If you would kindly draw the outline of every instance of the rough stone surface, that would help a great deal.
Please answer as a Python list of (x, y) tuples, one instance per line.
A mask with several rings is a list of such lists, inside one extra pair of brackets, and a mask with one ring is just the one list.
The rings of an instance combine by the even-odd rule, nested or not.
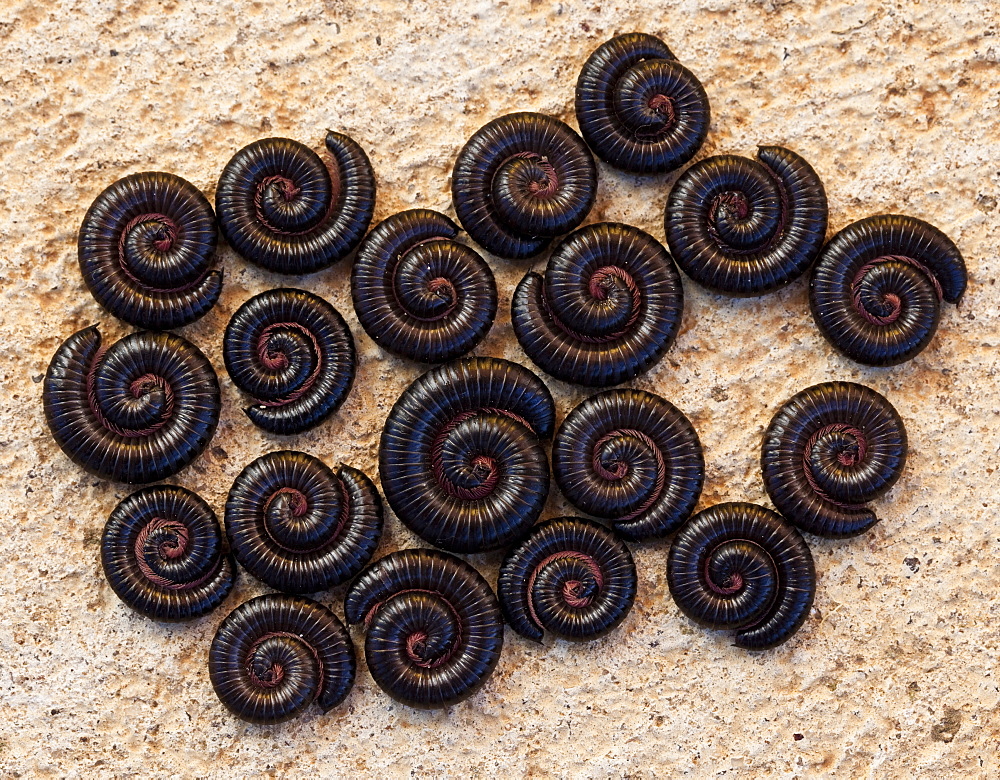
[[(0, 569), (0, 775), (26, 777), (307, 775), (346, 776), (814, 777), (995, 777), (1000, 770), (998, 485), (1000, 302), (1000, 43), (997, 5), (989, 0), (780, 2), (776, 0), (364, 2), (352, 0), (192, 3), (11, 0), (0, 11), (0, 224), (3, 356), (0, 366), (0, 512), (6, 521)], [(634, 29), (660, 35), (704, 82), (714, 113), (703, 155), (751, 152), (758, 143), (789, 144), (814, 165), (829, 191), (832, 232), (867, 214), (900, 211), (933, 221), (955, 240), (969, 262), (970, 288), (960, 307), (946, 306), (937, 337), (915, 361), (892, 369), (864, 369), (833, 353), (808, 316), (806, 281), (761, 299), (736, 301), (708, 294), (687, 281), (683, 330), (667, 359), (633, 385), (663, 393), (691, 417), (705, 446), (708, 473), (701, 507), (732, 498), (768, 503), (759, 472), (760, 437), (777, 404), (805, 386), (828, 379), (860, 380), (888, 396), (905, 419), (912, 445), (906, 474), (877, 508), (884, 521), (864, 537), (840, 542), (810, 538), (820, 578), (814, 610), (797, 637), (776, 651), (749, 654), (682, 617), (669, 598), (665, 578), (667, 542), (634, 546), (641, 581), (637, 607), (610, 638), (582, 647), (548, 639), (539, 647), (508, 633), (499, 671), (475, 698), (443, 712), (417, 712), (385, 698), (360, 664), (358, 685), (343, 706), (277, 727), (250, 726), (229, 715), (215, 698), (205, 669), (209, 642), (225, 611), (266, 589), (247, 575), (221, 611), (187, 625), (161, 625), (132, 613), (113, 595), (100, 573), (98, 546), (104, 520), (129, 487), (93, 479), (71, 463), (52, 442), (41, 413), (41, 377), (59, 342), (92, 322), (110, 339), (128, 331), (93, 302), (76, 267), (76, 231), (91, 200), (117, 177), (144, 170), (175, 171), (213, 197), (218, 173), (236, 149), (267, 134), (293, 137), (319, 147), (327, 127), (348, 132), (368, 150), (379, 180), (377, 219), (416, 205), (450, 212), (450, 168), (463, 142), (486, 121), (515, 108), (549, 112), (573, 124), (574, 79), (589, 52), (613, 34)], [(220, 513), (232, 478), (256, 455), (287, 445), (376, 474), (376, 441), (387, 409), (420, 367), (387, 357), (359, 329), (348, 294), (349, 263), (295, 282), (332, 300), (352, 326), (362, 356), (358, 382), (341, 413), (315, 431), (289, 440), (263, 435), (241, 413), (242, 399), (223, 370), (220, 333), (245, 298), (283, 282), (221, 249), (226, 285), (220, 306), (181, 333), (201, 347), (219, 370), (226, 408), (211, 450), (173, 481), (200, 492)], [(599, 198), (589, 220), (623, 220), (663, 237), (662, 209), (675, 176), (636, 178), (601, 166)], [(502, 299), (500, 318), (479, 352), (527, 362), (512, 335), (507, 304), (527, 265), (493, 261)], [(382, 552), (418, 543), (390, 514)], [(551, 381), (561, 418), (586, 392)], [(500, 557), (475, 556), (471, 561), (493, 579)], [(546, 514), (569, 510), (554, 489)], [(320, 595), (340, 612), (342, 590)]]

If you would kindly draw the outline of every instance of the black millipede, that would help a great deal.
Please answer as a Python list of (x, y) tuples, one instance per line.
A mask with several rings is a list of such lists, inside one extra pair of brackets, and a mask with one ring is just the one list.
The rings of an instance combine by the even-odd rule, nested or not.
[(208, 201), (194, 185), (171, 173), (145, 172), (128, 176), (113, 183), (97, 197), (86, 213), (78, 237), (78, 260), (85, 283), (97, 301), (113, 315), (138, 327), (159, 330), (176, 328), (198, 319), (215, 305), (222, 290), (222, 273), (212, 269), (217, 242), (215, 215)]
[(174, 621), (191, 619), (208, 613), (223, 602), (233, 587), (237, 570), (233, 558), (224, 547), (222, 529), (214, 512), (198, 495), (181, 487), (164, 485), (140, 489), (123, 499), (111, 513), (104, 528), (101, 544), (102, 568), (113, 591), (129, 607), (155, 620)]
[(342, 405), (352, 386), (356, 370), (356, 356), (353, 338), (345, 321), (336, 309), (321, 297), (303, 290), (285, 288), (266, 291), (248, 300), (234, 313), (225, 331), (223, 351), (226, 368), (234, 383), (254, 399), (255, 404), (244, 410), (253, 423), (271, 433), (287, 435), (300, 433), (321, 423)]
[(660, 173), (674, 170), (686, 163), (695, 155), (707, 136), (710, 120), (710, 108), (707, 95), (700, 81), (689, 70), (679, 63), (664, 42), (653, 36), (640, 33), (629, 33), (609, 40), (592, 53), (583, 67), (576, 86), (575, 106), (577, 119), (584, 139), (597, 156), (617, 168), (636, 173)]
[(810, 387), (796, 394), (779, 408), (764, 434), (761, 456), (761, 465), (766, 489), (777, 510), (800, 529), (825, 537), (845, 537), (862, 533), (878, 522), (878, 516), (864, 504), (885, 494), (901, 476), (906, 461), (907, 437), (903, 421), (891, 403), (879, 393), (863, 385), (847, 382), (827, 382)]
[(46, 421), (58, 445), (75, 463), (99, 477), (129, 483), (148, 483), (171, 477), (195, 459), (207, 446), (217, 427), (221, 406), (218, 379), (209, 361), (195, 345), (171, 333), (140, 332), (128, 335), (103, 350), (97, 325), (76, 332), (58, 348), (48, 368), (43, 385), (43, 402)]
[(376, 226), (360, 244), (352, 270), (351, 289), (355, 310), (362, 326), (371, 338), (385, 349), (411, 359), (429, 363), (439, 363), (456, 358), (470, 351), (482, 341), (492, 325), (497, 311), (497, 290), (492, 271), (478, 253), (456, 240), (459, 230), (445, 215), (426, 209), (414, 209), (393, 215)]
[(701, 443), (693, 426), (683, 413), (662, 397), (645, 391), (625, 389), (603, 392), (586, 399), (568, 414), (554, 437), (552, 452), (553, 475), (560, 489), (571, 503), (584, 512), (610, 521), (617, 532), (627, 540), (638, 541), (665, 536), (675, 531), (690, 516), (698, 501), (704, 484), (705, 466)]
[(816, 576), (811, 552), (799, 533), (772, 510), (751, 503), (735, 502), (715, 505), (695, 515), (674, 537), (669, 553), (667, 573), (668, 585), (672, 596), (684, 614), (709, 628), (736, 630), (735, 645), (752, 650), (768, 649), (787, 641), (807, 618), (815, 596)]
[(327, 267), (347, 256), (363, 238), (373, 216), (376, 193), (374, 173), (365, 151), (348, 136), (328, 130), (325, 140), (326, 149), (333, 159), (329, 168), (320, 156), (303, 144), (287, 138), (269, 138), (256, 141), (237, 152), (224, 168), (216, 189), (216, 208), (222, 233), (234, 250), (244, 258), (268, 270), (286, 274), (309, 274)]
[(541, 642), (545, 629), (561, 638), (577, 641), (586, 641), (603, 636), (618, 626), (631, 610), (637, 592), (637, 572), (631, 555), (625, 544), (610, 530), (596, 522), (580, 518), (560, 517), (537, 524), (525, 541), (508, 553), (500, 569), (497, 589), (502, 611), (509, 625), (522, 636)]
[(925, 348), (935, 333), (941, 316), (941, 300), (958, 304), (966, 288), (968, 280), (965, 262), (955, 244), (935, 226), (913, 217), (898, 215), (878, 215), (854, 222), (837, 233), (825, 246), (812, 272), (810, 288), (810, 306), (815, 321), (823, 334), (834, 347), (853, 360), (872, 366), (893, 366), (911, 359)]
[(340, 704), (350, 692), (356, 677), (355, 650), (348, 631), (337, 617), (322, 604), (301, 596), (267, 594), (250, 600), (236, 608), (219, 627), (209, 650), (209, 672), (212, 685), (220, 701), (240, 719), (261, 724), (279, 723), (297, 715), (315, 701), (325, 713)]
[(679, 177), (670, 194), (665, 215), (666, 238), (672, 255), (684, 273), (709, 290), (734, 296), (756, 296), (778, 289), (802, 275), (819, 255), (825, 238), (827, 223), (827, 198), (821, 181), (810, 165), (796, 153), (778, 146), (759, 146), (756, 160), (730, 155), (715, 156), (695, 163)]
[(680, 276), (666, 250), (652, 236), (636, 228), (618, 223), (600, 223), (583, 227), (565, 238), (550, 255), (543, 275), (530, 271), (517, 286), (512, 300), (511, 315), (515, 335), (528, 357), (548, 374), (565, 381), (599, 387), (618, 384), (639, 375), (655, 364), (672, 344), (678, 333), (683, 310), (683, 290)]
[(302, 452), (279, 451), (267, 454), (250, 463), (236, 478), (227, 498), (225, 517), (227, 534), (237, 561), (252, 574), (274, 588), (290, 593), (311, 593), (344, 583), (360, 571), (372, 557), (381, 537), (383, 522), (381, 501), (372, 480), (356, 469), (342, 464), (335, 472), (319, 459)]
[(345, 599), (345, 617), (349, 624), (365, 623), (365, 653), (368, 669), (378, 686), (393, 698), (415, 708), (444, 708), (466, 699), (482, 687), (497, 665), (503, 644), (503, 621), (498, 601), (488, 583), (472, 566), (449, 554), (427, 549), (407, 549), (382, 557), (360, 574), (349, 587)]
[(587, 145), (569, 126), (552, 117), (536, 113), (523, 112), (505, 115), (486, 124), (472, 136), (459, 153), (452, 176), (452, 195), (458, 219), (471, 237), (489, 252), (507, 259), (520, 259), (536, 255), (548, 246), (552, 238), (570, 232), (581, 224), (593, 206), (597, 185), (596, 167)]
[(417, 379), (401, 394), (389, 414), (382, 433), (379, 452), (380, 476), (386, 499), (400, 520), (426, 541), (452, 552), (480, 552), (504, 547), (524, 536), (542, 511), (549, 489), (549, 463), (540, 440), (551, 436), (554, 424), (554, 402), (544, 383), (528, 369), (505, 360), (493, 358), (464, 358), (433, 369)]

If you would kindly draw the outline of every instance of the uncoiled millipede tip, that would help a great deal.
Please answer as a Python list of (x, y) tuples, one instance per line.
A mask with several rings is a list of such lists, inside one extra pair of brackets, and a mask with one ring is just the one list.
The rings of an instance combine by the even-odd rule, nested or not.
[(675, 170), (690, 160), (697, 152), (706, 138), (710, 122), (710, 108), (707, 95), (700, 81), (674, 57), (669, 48), (655, 36), (639, 33), (629, 33), (609, 40), (592, 53), (583, 67), (576, 86), (576, 115), (583, 137), (597, 156), (617, 168), (634, 173), (660, 173)]

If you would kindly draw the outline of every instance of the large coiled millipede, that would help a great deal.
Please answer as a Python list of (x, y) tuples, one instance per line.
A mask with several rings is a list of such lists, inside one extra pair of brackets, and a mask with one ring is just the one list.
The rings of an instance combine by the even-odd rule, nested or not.
[(170, 477), (194, 460), (210, 442), (218, 423), (221, 406), (218, 380), (209, 361), (195, 345), (171, 333), (140, 332), (128, 335), (103, 350), (97, 325), (76, 332), (59, 347), (48, 368), (42, 389), (45, 418), (56, 442), (74, 462), (99, 477), (129, 483), (147, 483)]
[(497, 290), (492, 271), (478, 253), (455, 240), (459, 231), (456, 225), (444, 215), (426, 208), (400, 212), (384, 220), (369, 233), (359, 248), (352, 271), (351, 284), (354, 307), (363, 328), (377, 344), (397, 354), (422, 362), (437, 363), (456, 358), (471, 350), (482, 341), (492, 324), (497, 311)]
[(516, 337), (528, 356), (543, 370), (558, 379), (584, 385), (601, 387), (621, 383), (649, 369), (673, 343), (679, 329), (683, 308), (683, 290), (680, 277), (668, 253), (652, 236), (634, 227), (617, 223), (601, 223), (581, 228), (564, 239), (551, 254), (543, 276), (532, 271), (517, 286), (512, 301), (512, 323)]
[(385, 497), (401, 521), (428, 542), (453, 552), (480, 552), (504, 547), (523, 537), (542, 511), (549, 489), (548, 460), (540, 440), (552, 435), (554, 423), (554, 404), (550, 392), (536, 375), (520, 365), (496, 358), (465, 358), (437, 367), (417, 379), (404, 391), (388, 415), (382, 434), (379, 453), (380, 475)]
[(357, 574), (370, 560), (381, 537), (383, 518), (381, 502), (374, 484), (360, 471), (341, 464), (336, 473), (319, 459), (302, 452), (280, 451), (262, 456), (247, 466), (236, 479), (229, 493), (226, 505), (226, 531), (237, 560), (252, 574), (273, 587), (289, 593), (311, 593), (341, 584)]
[(563, 122), (543, 114), (522, 112), (506, 115), (489, 122), (474, 134), (459, 153), (452, 176), (452, 195), (458, 219), (471, 237), (489, 252), (508, 259), (526, 258), (541, 253), (555, 236), (567, 233), (579, 226), (590, 211), (596, 195), (597, 173), (591, 153), (581, 138)]
[(583, 137), (597, 156), (619, 169), (637, 173), (660, 173), (674, 170), (687, 162), (695, 155), (707, 136), (710, 120), (709, 101), (702, 84), (689, 70), (679, 63), (664, 42), (653, 36), (640, 33), (629, 33), (609, 40), (592, 53), (584, 65), (576, 86), (576, 114)]
[(216, 208), (222, 233), (235, 251), (246, 259), (268, 270), (286, 274), (308, 274), (325, 268), (347, 256), (362, 239), (370, 223), (374, 210), (376, 188), (373, 170), (364, 150), (348, 136), (330, 131), (325, 137), (325, 145), (334, 165), (329, 168), (320, 157), (307, 146), (287, 138), (267, 138), (252, 143), (236, 153), (223, 170), (216, 190)]
[(903, 422), (892, 404), (879, 393), (863, 385), (846, 382), (827, 382), (810, 387), (796, 394), (779, 408), (764, 434), (761, 459), (765, 487), (775, 506), (782, 515), (802, 530), (826, 537), (844, 537), (862, 533), (879, 521), (875, 513), (864, 504), (885, 494), (902, 475), (907, 453), (907, 438)]
[(323, 605), (304, 597), (269, 593), (250, 600), (235, 609), (220, 625), (209, 650), (209, 673), (214, 690), (224, 705), (241, 719), (256, 723), (271, 724), (291, 719), (315, 701), (325, 713), (341, 703), (350, 692), (356, 677), (356, 662), (354, 648), (348, 631), (337, 617)]
[(78, 237), (78, 258), (84, 280), (96, 300), (113, 315), (136, 326), (156, 330), (167, 330), (187, 324), (199, 318), (215, 305), (222, 290), (222, 273), (211, 269), (217, 244), (215, 216), (209, 203), (199, 190), (184, 179), (169, 173), (147, 172), (128, 176), (113, 183), (97, 197), (85, 215)]
[(631, 610), (637, 591), (637, 574), (631, 554), (625, 544), (610, 530), (596, 522), (579, 518), (561, 517), (546, 521), (534, 527), (528, 538), (506, 556), (499, 574), (498, 593), (502, 610), (507, 621), (516, 632), (532, 640), (542, 641), (544, 629), (562, 638), (576, 641), (587, 641), (604, 635), (618, 626)]
[(827, 224), (827, 200), (824, 188), (813, 168), (799, 155), (779, 146), (759, 146), (756, 160), (730, 155), (711, 157), (694, 164), (679, 177), (670, 194), (665, 215), (666, 238), (673, 257), (687, 275), (709, 290), (735, 296), (754, 296), (772, 291), (800, 277), (809, 267), (822, 250)]
[(470, 565), (453, 556), (435, 550), (411, 549), (395, 552), (375, 562), (351, 584), (345, 598), (345, 614), (348, 624), (364, 623), (366, 628), (365, 653), (368, 668), (379, 687), (394, 699), (418, 708), (440, 708), (460, 702), (475, 693), (486, 681), (497, 665), (503, 642), (503, 620), (497, 599), (486, 580)]
[(101, 561), (106, 578), (116, 594), (128, 606), (153, 619), (171, 621), (191, 619), (210, 612), (225, 600), (233, 586), (237, 569), (232, 557), (224, 548), (222, 529), (213, 511), (198, 495), (184, 488), (169, 485), (143, 488), (126, 497), (112, 511), (104, 528), (101, 545)]
[(244, 410), (253, 423), (271, 433), (287, 435), (300, 433), (321, 423), (341, 406), (350, 391), (356, 371), (356, 356), (353, 338), (345, 321), (336, 309), (321, 297), (299, 289), (277, 289), (264, 292), (245, 302), (232, 316), (224, 335), (224, 359), (227, 370), (234, 383), (257, 402)]
[(736, 630), (735, 645), (754, 650), (771, 648), (789, 639), (807, 618), (815, 596), (815, 570), (811, 552), (799, 533), (772, 510), (749, 503), (737, 502), (716, 505), (696, 514), (675, 536), (669, 553), (667, 575), (670, 592), (680, 609), (690, 618), (710, 628)]
[(567, 415), (553, 441), (552, 458), (553, 472), (557, 485), (571, 503), (586, 513), (609, 520), (620, 535), (631, 541), (662, 537), (672, 533), (691, 515), (702, 491), (705, 469), (702, 447), (695, 430), (685, 415), (668, 401), (657, 395), (640, 390), (614, 390), (597, 394), (585, 400)]
[(828, 242), (813, 269), (810, 288), (810, 304), (814, 320), (830, 343), (849, 358), (868, 365), (887, 366), (907, 361), (923, 350), (934, 335), (940, 318), (941, 300), (957, 304), (967, 287), (966, 265), (956, 245), (936, 227), (913, 217), (898, 215), (879, 215), (857, 221), (841, 230)]

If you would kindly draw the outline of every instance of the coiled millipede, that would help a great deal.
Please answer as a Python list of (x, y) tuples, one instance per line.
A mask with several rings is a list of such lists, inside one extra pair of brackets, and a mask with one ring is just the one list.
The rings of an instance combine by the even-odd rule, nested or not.
[(75, 463), (99, 477), (129, 483), (148, 483), (171, 477), (195, 459), (206, 448), (217, 427), (221, 406), (218, 380), (209, 361), (197, 347), (181, 337), (168, 333), (139, 332), (126, 336), (103, 350), (97, 325), (76, 332), (59, 347), (48, 368), (43, 385), (43, 402), (46, 421), (58, 445)]
[(671, 191), (665, 212), (665, 227), (668, 246), (679, 267), (695, 281), (713, 291), (736, 296), (756, 296), (778, 289), (802, 275), (821, 253), (827, 226), (827, 200), (824, 188), (815, 171), (800, 155), (779, 146), (760, 146), (757, 155), (759, 161), (731, 155), (716, 156), (699, 161), (682, 174)]
[(941, 302), (958, 303), (966, 288), (968, 279), (965, 263), (957, 247), (944, 233), (922, 220), (902, 215), (880, 215), (859, 220), (839, 231), (826, 245), (812, 272), (810, 290), (810, 305), (814, 319), (823, 334), (834, 347), (851, 359), (868, 365), (883, 366), (895, 365), (911, 359), (925, 348), (935, 333), (941, 314)]
[(364, 623), (366, 631), (365, 653), (368, 669), (381, 689), (395, 699), (413, 707), (436, 708), (452, 705), (471, 696), (486, 682), (498, 663), (503, 642), (503, 622), (498, 601), (486, 580), (470, 565), (451, 555), (433, 550), (407, 549), (382, 557), (359, 575), (350, 586), (345, 599), (345, 616), (349, 624)]
[(868, 387), (851, 382), (827, 382), (810, 387), (796, 394), (779, 408), (764, 434), (761, 457), (764, 484), (775, 506), (782, 515), (802, 530), (828, 537), (843, 537), (862, 533), (878, 522), (878, 516), (864, 504), (883, 495), (896, 483), (904, 469), (907, 451), (907, 437), (903, 421), (888, 399)]
[(215, 215), (208, 201), (194, 185), (171, 173), (145, 172), (128, 176), (113, 183), (97, 197), (86, 213), (78, 237), (78, 258), (84, 281), (97, 301), (114, 316), (141, 328), (167, 330), (185, 325), (201, 317), (216, 304), (222, 290), (222, 273), (212, 269), (217, 243)]

